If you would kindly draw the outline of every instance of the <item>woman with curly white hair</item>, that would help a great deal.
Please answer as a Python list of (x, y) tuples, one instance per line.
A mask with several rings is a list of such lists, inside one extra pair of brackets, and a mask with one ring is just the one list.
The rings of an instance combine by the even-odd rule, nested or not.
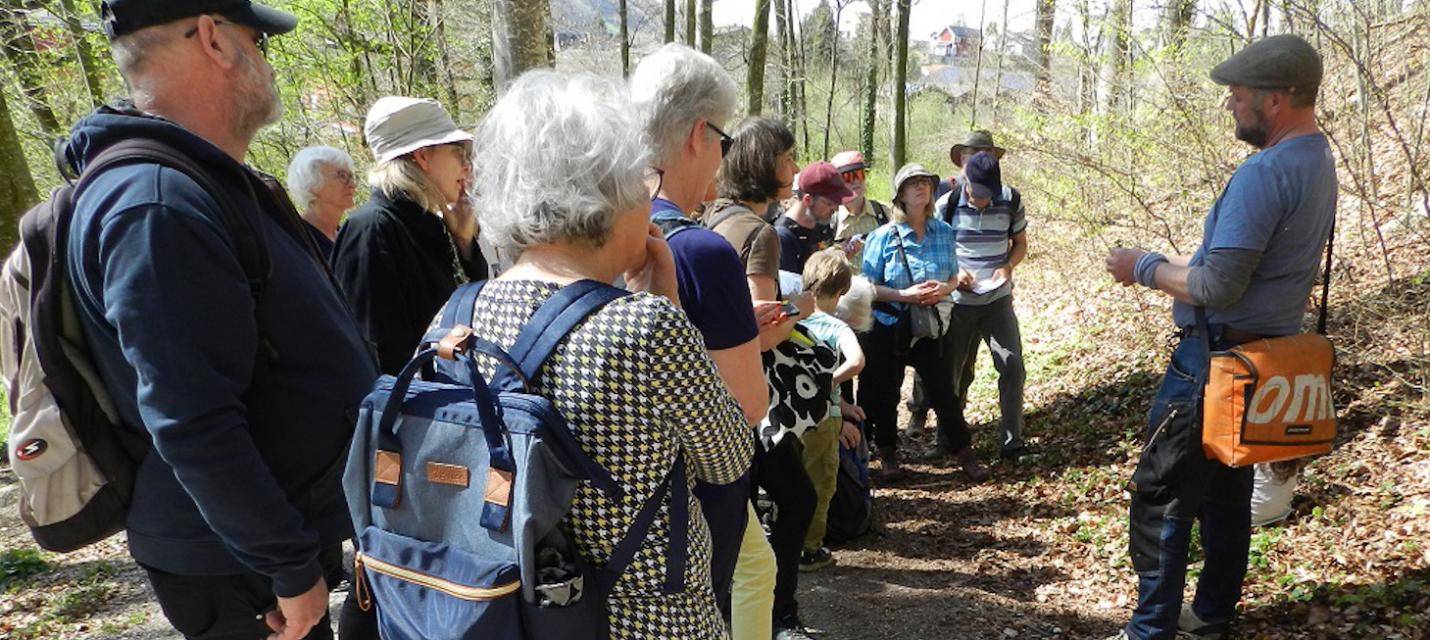
[[(688, 484), (669, 496), (683, 496), (685, 511), (667, 503), (616, 585), (607, 605), (611, 638), (724, 639), (725, 628), (715, 604), (709, 569), (710, 547), (707, 524), (690, 489), (696, 479), (725, 484), (738, 479), (748, 468), (753, 446), (741, 407), (729, 394), (707, 352), (701, 335), (680, 310), (673, 258), (657, 227), (651, 224), (648, 180), (659, 180), (650, 167), (649, 147), (621, 84), (591, 75), (535, 71), (520, 76), (480, 124), (474, 146), (481, 161), (474, 169), (475, 204), (484, 235), (501, 252), (516, 256), (514, 265), (480, 291), (470, 323), (476, 333), (508, 349), (536, 309), (564, 287), (585, 279), (608, 284), (623, 276), (634, 294), (618, 298), (594, 313), (564, 339), (533, 382), (536, 391), (554, 403), (587, 453), (613, 474), (625, 493), (617, 499), (587, 485), (579, 490), (562, 526), (588, 564), (605, 566), (615, 545), (631, 527), (640, 506), (657, 491), (675, 463), (688, 465)], [(683, 522), (671, 514), (687, 512)]]
[(354, 205), (356, 183), (352, 158), (343, 150), (327, 146), (311, 146), (301, 150), (292, 157), (287, 172), (287, 188), (308, 227), (311, 236), (326, 259), (331, 257), (339, 226), (343, 217)]

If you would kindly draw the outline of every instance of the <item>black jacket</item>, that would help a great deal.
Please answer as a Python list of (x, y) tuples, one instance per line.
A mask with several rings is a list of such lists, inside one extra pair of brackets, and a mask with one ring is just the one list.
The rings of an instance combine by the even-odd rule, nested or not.
[[(350, 216), (339, 232), (332, 255), (332, 269), (365, 336), (375, 347), (382, 373), (396, 375), (412, 355), (433, 317), (461, 281), (486, 279), (486, 262), (475, 247), (472, 261), (458, 261), (451, 239), (442, 221), (409, 198), (390, 198), (375, 190), (368, 202)], [(458, 263), (463, 274), (456, 273)]]
[[(308, 590), (321, 574), (319, 551), (352, 536), (352, 527), (339, 482), (358, 407), (378, 375), (362, 335), (302, 231), (283, 223), (300, 224), (288, 203), (265, 191), (258, 178), (210, 143), (169, 121), (105, 108), (75, 126), (68, 149), (80, 168), (116, 141), (137, 138), (157, 139), (189, 155), (212, 173), (222, 193), (209, 193), (180, 172), (153, 164), (132, 164), (105, 170), (76, 200), (67, 258), (85, 334), (101, 377), (125, 425), (145, 428), (155, 446), (138, 471), (126, 525), (130, 552), (141, 564), (181, 575), (223, 575), (255, 571), (272, 579), (278, 596), (295, 596)], [(272, 268), (257, 302), (217, 207), (220, 197), (242, 207), (262, 233)], [(260, 335), (269, 353), (259, 371)]]

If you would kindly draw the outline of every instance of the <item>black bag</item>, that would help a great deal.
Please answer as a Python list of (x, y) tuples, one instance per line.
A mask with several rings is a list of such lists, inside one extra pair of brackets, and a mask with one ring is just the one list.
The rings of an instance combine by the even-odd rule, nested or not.
[(869, 480), (870, 476), (868, 467), (869, 455), (867, 442), (861, 439), (859, 445), (852, 450), (841, 443), (839, 452), (840, 461), (835, 490), (829, 505), (826, 523), (825, 543), (833, 545), (850, 541), (869, 533), (873, 527), (872, 493)]

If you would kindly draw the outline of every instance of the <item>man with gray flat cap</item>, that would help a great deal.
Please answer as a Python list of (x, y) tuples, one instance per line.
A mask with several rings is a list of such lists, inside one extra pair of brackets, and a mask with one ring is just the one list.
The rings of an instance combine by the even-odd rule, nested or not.
[[(1299, 334), (1307, 303), (1334, 220), (1337, 195), (1336, 174), (1331, 150), (1315, 119), (1315, 103), (1323, 72), (1320, 54), (1299, 36), (1285, 35), (1261, 39), (1212, 69), (1211, 79), (1229, 88), (1225, 105), (1235, 119), (1235, 137), (1261, 150), (1240, 165), (1205, 218), (1203, 243), (1192, 256), (1169, 256), (1139, 249), (1113, 248), (1105, 263), (1114, 279), (1125, 286), (1138, 285), (1162, 291), (1174, 299), (1173, 314), (1180, 340), (1149, 414), (1145, 445), (1132, 478), (1129, 536), (1131, 558), (1139, 580), (1139, 600), (1129, 623), (1116, 637), (1136, 640), (1186, 638), (1215, 640), (1226, 636), (1241, 591), (1248, 560), (1253, 467), (1230, 468), (1204, 455), (1201, 440), (1201, 401), (1209, 353), (1259, 339)], [(1205, 560), (1192, 604), (1184, 608), (1182, 603), (1192, 526), (1199, 520)]]
[[(343, 543), (353, 532), (340, 482), (357, 408), (378, 375), (375, 360), (286, 193), (244, 163), (255, 135), (283, 113), (273, 68), (265, 58), (269, 37), (294, 30), (296, 17), (243, 0), (105, 0), (100, 11), (115, 61), (129, 91), (129, 103), (100, 108), (74, 126), (65, 156), (74, 169), (87, 172), (74, 201), (66, 254), (74, 304), (92, 358), (124, 431), (151, 445), (138, 468), (124, 524), (130, 554), (142, 567), (167, 620), (188, 639), (326, 640), (334, 636), (328, 613), (329, 586), (343, 578)], [(164, 152), (116, 164), (108, 161), (139, 140)], [(344, 609), (344, 637), (353, 637), (352, 620), (365, 620), (352, 598)]]

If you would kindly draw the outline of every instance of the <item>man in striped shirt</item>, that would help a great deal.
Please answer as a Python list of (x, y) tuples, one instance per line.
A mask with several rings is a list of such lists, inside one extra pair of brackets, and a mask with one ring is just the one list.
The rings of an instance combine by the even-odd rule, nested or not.
[(1025, 214), (1019, 191), (1002, 183), (998, 155), (981, 150), (963, 161), (963, 178), (937, 202), (937, 214), (956, 229), (955, 249), (960, 269), (974, 274), (973, 284), (952, 292), (955, 304), (947, 336), (945, 357), (960, 395), (960, 414), (971, 382), (980, 338), (988, 344), (999, 376), (1001, 423), (1000, 456), (1015, 461), (1030, 452), (1022, 435), (1025, 372), (1019, 326), (1012, 302), (1012, 271), (1026, 256)]

